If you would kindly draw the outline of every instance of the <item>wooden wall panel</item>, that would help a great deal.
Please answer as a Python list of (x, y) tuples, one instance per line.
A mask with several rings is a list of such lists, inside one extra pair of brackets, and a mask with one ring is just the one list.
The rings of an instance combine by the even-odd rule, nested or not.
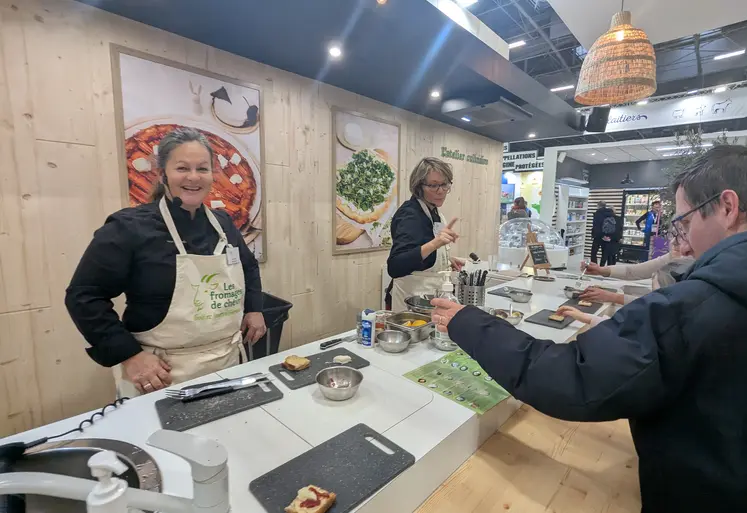
[[(85, 343), (72, 324), (64, 306), (64, 289), (93, 232), (108, 215), (123, 206), (127, 180), (119, 174), (119, 146), (109, 45), (113, 43), (258, 85), (262, 90), (264, 145), (265, 219), (268, 259), (261, 269), (264, 290), (293, 303), (290, 321), (284, 325), (281, 349), (293, 347), (354, 327), (356, 310), (380, 305), (382, 266), (386, 263), (387, 252), (332, 256), (332, 208), (331, 131), (333, 106), (398, 123), (401, 131), (399, 182), (401, 202), (409, 198), (408, 181), (410, 171), (422, 157), (440, 155), (442, 146), (485, 155), (491, 167), (454, 161), (455, 186), (443, 209), (449, 216), (461, 218), (457, 228), (462, 237), (453, 250), (462, 256), (474, 250), (485, 259), (492, 249), (495, 212), (499, 208), (501, 144), (338, 88), (322, 84), (137, 23), (71, 0), (0, 0), (0, 283), (0, 436), (104, 405), (114, 397), (110, 370), (97, 367), (84, 353)], [(18, 393), (22, 378), (27, 388)]]

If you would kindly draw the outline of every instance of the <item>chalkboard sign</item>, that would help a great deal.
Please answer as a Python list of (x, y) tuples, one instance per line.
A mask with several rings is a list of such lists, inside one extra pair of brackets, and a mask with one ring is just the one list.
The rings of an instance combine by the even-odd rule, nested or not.
[(543, 243), (534, 243), (526, 245), (527, 247), (535, 269), (539, 268), (550, 269), (550, 264), (546, 250), (546, 249)]

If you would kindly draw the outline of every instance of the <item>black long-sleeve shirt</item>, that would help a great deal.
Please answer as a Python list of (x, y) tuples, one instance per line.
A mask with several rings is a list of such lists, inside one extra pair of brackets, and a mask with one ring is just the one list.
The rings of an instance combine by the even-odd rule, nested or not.
[[(120, 363), (141, 351), (140, 345), (131, 333), (151, 330), (165, 318), (172, 299), (176, 276), (176, 256), (178, 252), (156, 202), (133, 208), (126, 208), (109, 216), (104, 225), (95, 232), (93, 239), (80, 261), (66, 293), (65, 303), (74, 322), (91, 347), (87, 348), (88, 356), (101, 365), (109, 367)], [(245, 280), (244, 312), (262, 312), (262, 290), (258, 263), (226, 212), (212, 211), (224, 230), (230, 245), (238, 247)], [(200, 255), (212, 255), (219, 237), (202, 208), (198, 211), (193, 220), (188, 212), (167, 202), (176, 226), (188, 253)], [(112, 299), (124, 293), (127, 300), (126, 309), (121, 320), (113, 308)]]
[(725, 513), (747, 512), (747, 372), (747, 273), (739, 272), (747, 256), (747, 233), (741, 233), (724, 240), (705, 253), (675, 285), (650, 293), (619, 310), (614, 317), (581, 334), (568, 345), (537, 339), (503, 321), (474, 307), (466, 307), (449, 322), (449, 337), (482, 366), (486, 372), (515, 397), (551, 416), (574, 421), (604, 421), (628, 417), (639, 458), (639, 471), (644, 512)]
[(413, 272), (427, 270), (435, 265), (437, 256), (435, 251), (423, 259), (421, 253), (421, 247), (435, 238), (433, 231), (433, 223), (441, 221), (437, 209), (431, 211), (432, 222), (423, 210), (418, 200), (414, 196), (409, 200), (405, 201), (399, 208), (392, 218), (391, 231), (393, 244), (387, 262), (389, 276), (393, 278), (400, 278), (409, 275)]

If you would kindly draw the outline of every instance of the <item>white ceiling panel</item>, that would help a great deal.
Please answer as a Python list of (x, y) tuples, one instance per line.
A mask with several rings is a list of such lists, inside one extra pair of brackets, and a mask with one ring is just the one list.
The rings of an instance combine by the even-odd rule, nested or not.
[[(644, 30), (654, 44), (680, 38), (742, 21), (747, 20), (747, 0), (625, 0), (625, 9), (632, 12), (634, 26)], [(548, 0), (552, 7), (583, 46), (588, 49), (598, 37), (608, 30), (613, 13), (620, 11), (621, 0)]]

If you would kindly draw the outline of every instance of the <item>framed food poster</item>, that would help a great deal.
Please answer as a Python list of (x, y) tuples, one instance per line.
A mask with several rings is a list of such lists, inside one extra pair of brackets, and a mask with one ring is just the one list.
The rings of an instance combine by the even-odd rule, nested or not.
[(260, 89), (256, 86), (121, 47), (112, 44), (112, 61), (118, 122), (123, 138), (122, 174), (126, 179), (126, 205), (135, 206), (148, 202), (152, 187), (159, 178), (156, 162), (159, 140), (177, 127), (193, 127), (206, 136), (214, 152), (213, 173), (214, 183), (205, 203), (209, 208), (225, 210), (243, 235), (249, 248), (260, 262), (265, 261), (264, 206), (262, 146), (261, 99)]
[(391, 218), (399, 205), (398, 180), (400, 145), (400, 128), (397, 124), (356, 113), (333, 108), (333, 142), (332, 147), (334, 214), (333, 237), (335, 254), (389, 250), (392, 244), (391, 233)]

